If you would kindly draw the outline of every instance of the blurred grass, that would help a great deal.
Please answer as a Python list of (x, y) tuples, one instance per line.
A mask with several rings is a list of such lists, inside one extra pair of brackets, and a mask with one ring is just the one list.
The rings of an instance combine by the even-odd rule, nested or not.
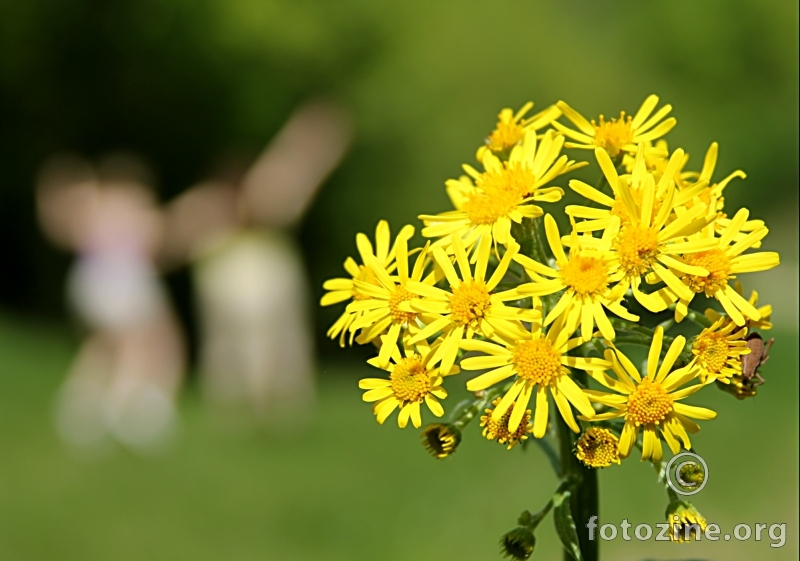
[[(72, 456), (58, 442), (50, 416), (52, 400), (74, 350), (70, 337), (60, 328), (0, 318), (0, 533), (0, 558), (5, 561), (55, 559), (64, 560), (217, 559), (258, 560), (441, 560), (498, 558), (497, 541), (523, 509), (539, 509), (556, 483), (537, 447), (510, 452), (481, 438), (473, 425), (455, 457), (436, 462), (423, 451), (416, 431), (376, 425), (355, 384), (365, 367), (329, 364), (321, 369), (319, 409), (307, 432), (285, 438), (211, 421), (194, 391), (187, 392), (181, 402), (182, 432), (172, 448), (152, 457), (137, 457), (121, 449), (91, 461)], [(700, 557), (711, 559), (797, 559), (798, 356), (793, 333), (781, 333), (764, 374), (768, 381), (756, 399), (740, 402), (721, 392), (706, 390), (692, 401), (718, 409), (718, 420), (706, 423), (694, 442), (709, 464), (711, 480), (694, 504), (725, 532), (740, 522), (787, 522), (787, 545), (781, 549), (771, 549), (768, 542), (722, 542), (683, 546), (619, 541), (602, 545), (609, 560)], [(605, 522), (660, 523), (666, 501), (654, 482), (652, 468), (633, 459), (601, 472), (601, 516)], [(558, 548), (549, 520), (539, 531), (536, 559), (556, 558)]]

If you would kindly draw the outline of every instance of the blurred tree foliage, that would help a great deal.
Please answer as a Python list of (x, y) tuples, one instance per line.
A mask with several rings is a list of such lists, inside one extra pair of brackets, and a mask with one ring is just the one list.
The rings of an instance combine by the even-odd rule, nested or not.
[[(796, 1), (717, 0), (572, 2), (505, 0), (370, 2), (363, 0), (96, 0), (6, 2), (0, 2), (0, 230), (6, 274), (0, 276), (0, 304), (49, 313), (61, 310), (64, 258), (57, 260), (38, 235), (32, 212), (32, 186), (35, 169), (52, 151), (68, 149), (94, 156), (119, 147), (143, 154), (154, 165), (165, 200), (199, 179), (225, 154), (254, 154), (271, 137), (296, 102), (310, 94), (327, 93), (347, 102), (357, 121), (357, 139), (353, 151), (317, 199), (300, 231), (317, 298), (321, 279), (339, 274), (344, 257), (354, 250), (355, 231), (372, 231), (379, 218), (388, 218), (395, 228), (419, 214), (446, 209), (443, 181), (460, 173), (460, 163), (472, 161), (477, 144), (491, 130), (497, 110), (533, 99), (539, 108), (562, 98), (588, 115), (634, 111), (649, 92), (674, 105), (679, 125), (667, 138), (691, 153), (690, 167), (699, 167), (709, 142), (720, 141), (719, 175), (744, 168), (749, 179), (731, 184), (725, 198), (732, 208), (747, 204), (755, 214), (776, 216), (779, 208), (797, 224), (798, 6)], [(321, 310), (318, 317), (320, 332), (336, 311)], [(176, 292), (186, 301), (185, 285)], [(596, 168), (584, 172), (594, 179)]]

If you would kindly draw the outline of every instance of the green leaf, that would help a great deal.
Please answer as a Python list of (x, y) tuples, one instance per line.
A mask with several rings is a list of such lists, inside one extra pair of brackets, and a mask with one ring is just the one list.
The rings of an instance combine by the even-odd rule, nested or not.
[(570, 504), (571, 491), (564, 491), (555, 495), (554, 500), (554, 520), (557, 533), (565, 549), (575, 561), (583, 561), (580, 549), (576, 527), (571, 511)]

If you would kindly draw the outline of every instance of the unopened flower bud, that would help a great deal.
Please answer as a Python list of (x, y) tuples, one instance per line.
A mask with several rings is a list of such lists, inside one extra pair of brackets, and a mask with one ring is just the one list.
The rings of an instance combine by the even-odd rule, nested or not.
[(422, 432), (423, 446), (436, 458), (443, 459), (449, 456), (455, 451), (461, 440), (461, 431), (449, 422), (445, 424), (429, 424)]
[(505, 534), (501, 539), (501, 554), (505, 557), (510, 558), (516, 561), (521, 561), (529, 559), (533, 552), (535, 545), (535, 538), (531, 530), (522, 527), (518, 527)]
[(668, 506), (666, 512), (667, 521), (670, 525), (670, 540), (681, 543), (700, 539), (707, 526), (706, 520), (695, 508), (692, 504), (682, 500), (673, 500)]

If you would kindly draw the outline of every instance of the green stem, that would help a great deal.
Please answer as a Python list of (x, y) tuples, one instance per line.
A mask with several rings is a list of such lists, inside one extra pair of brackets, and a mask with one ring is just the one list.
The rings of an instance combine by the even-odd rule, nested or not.
[(504, 393), (509, 389), (509, 384), (495, 387), (486, 390), (482, 396), (477, 398), (467, 407), (462, 410), (457, 406), (454, 410), (453, 420), (451, 422), (452, 425), (461, 430), (477, 416), (482, 413), (489, 403), (491, 403), (495, 398)]
[[(575, 486), (570, 501), (570, 507), (577, 530), (580, 550), (584, 561), (597, 561), (599, 553), (599, 540), (589, 540), (586, 525), (591, 517), (598, 516), (599, 510), (597, 472), (581, 464), (574, 453), (576, 436), (563, 420), (559, 414), (555, 413), (561, 460), (561, 470), (563, 479), (575, 481)], [(574, 371), (573, 377), (586, 386), (588, 376), (582, 371)], [(571, 561), (571, 557), (565, 550), (564, 561)]]
[(691, 309), (688, 309), (686, 315), (687, 319), (700, 326), (700, 327), (707, 328), (711, 327), (712, 323), (705, 315)]
[(549, 461), (557, 477), (561, 477), (562, 475), (560, 460), (558, 453), (549, 441), (544, 437), (542, 438), (535, 438), (533, 439), (542, 450)]

